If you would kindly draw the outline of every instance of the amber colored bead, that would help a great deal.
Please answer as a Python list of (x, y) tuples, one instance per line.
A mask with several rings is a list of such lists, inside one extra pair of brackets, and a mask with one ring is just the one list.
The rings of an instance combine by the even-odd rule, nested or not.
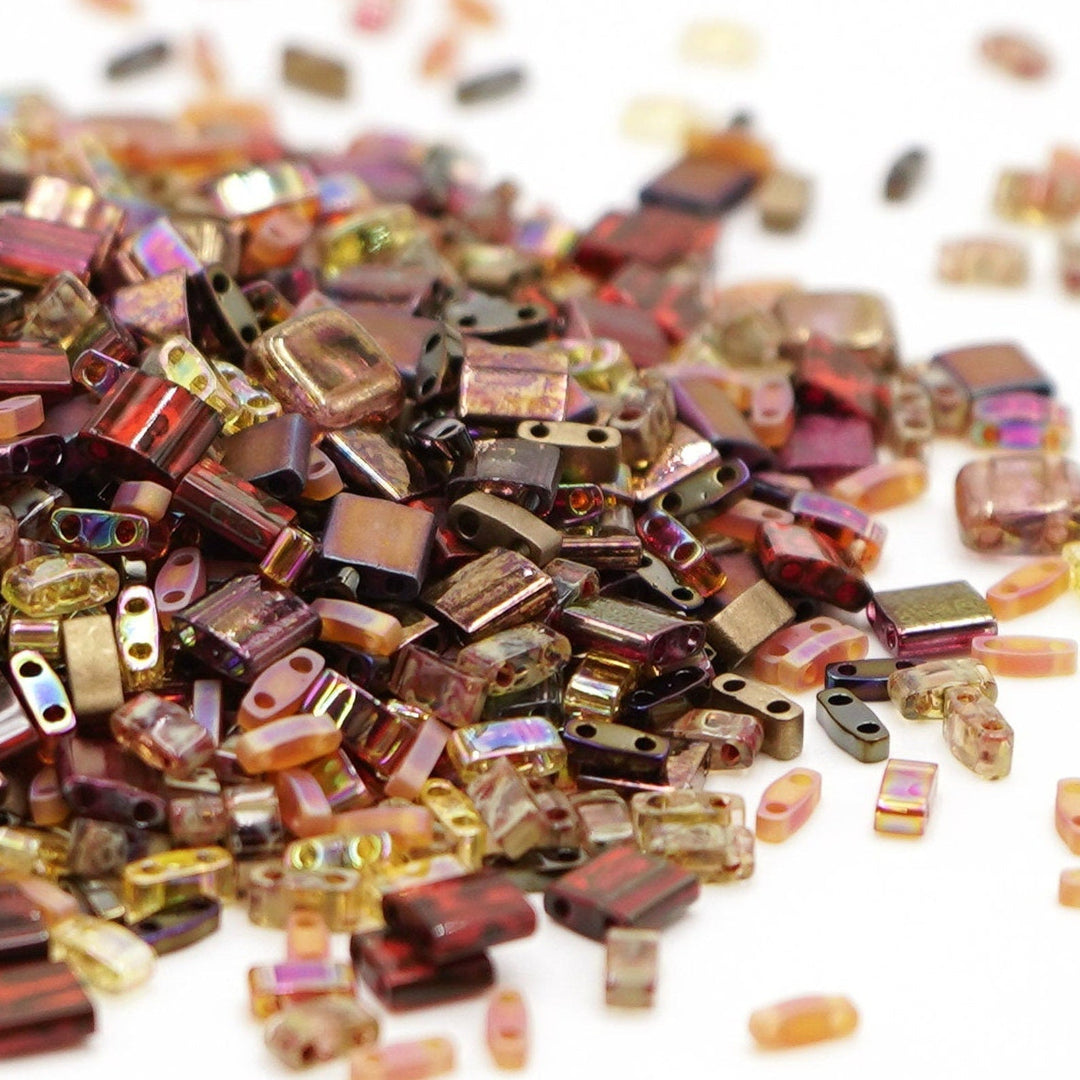
[(994, 675), (1035, 678), (1075, 674), (1077, 667), (1077, 642), (1071, 639), (1052, 638), (1018, 635), (977, 637), (972, 643), (972, 656), (983, 663)]
[(756, 1010), (749, 1018), (749, 1031), (762, 1049), (783, 1049), (850, 1035), (858, 1025), (858, 1014), (852, 1002), (847, 997), (817, 995), (788, 1000)]
[(1080, 779), (1068, 778), (1058, 781), (1055, 805), (1055, 825), (1059, 835), (1073, 853), (1080, 855)]
[(1000, 620), (1015, 618), (1046, 606), (1069, 589), (1070, 567), (1066, 558), (1050, 557), (1029, 562), (1010, 573), (987, 589), (986, 599), (995, 617)]
[(433, 1037), (410, 1042), (400, 1042), (388, 1044), (374, 1050), (361, 1050), (354, 1053), (351, 1059), (350, 1080), (424, 1080), (453, 1071), (455, 1064), (455, 1051), (452, 1041), (443, 1037)]
[(878, 832), (908, 836), (921, 836), (925, 831), (935, 790), (938, 766), (932, 763), (895, 759), (890, 759), (886, 765), (879, 792), (873, 826)]
[(869, 640), (864, 633), (830, 618), (820, 616), (808, 622), (796, 624), (771, 636), (754, 654), (753, 668), (756, 678), (794, 692), (799, 692), (823, 683), (826, 665), (833, 662), (860, 659), (868, 652)]
[(375, 656), (392, 656), (401, 645), (403, 634), (400, 622), (391, 615), (352, 601), (329, 598), (318, 598), (309, 606), (321, 619), (320, 639), (349, 645)]
[(248, 978), (251, 1009), (255, 1018), (264, 1019), (292, 1004), (328, 998), (356, 996), (356, 980), (350, 964), (327, 961), (291, 961), (282, 964), (253, 967), (249, 969)]
[(758, 839), (773, 843), (783, 842), (806, 823), (820, 800), (821, 776), (816, 771), (797, 767), (780, 777), (766, 788), (758, 805), (756, 821), (756, 834)]
[(298, 714), (273, 720), (240, 736), (236, 743), (235, 750), (240, 765), (250, 775), (292, 768), (334, 752), (341, 745), (342, 733), (328, 717), (308, 714)]
[(330, 804), (318, 780), (310, 773), (298, 767), (279, 771), (274, 779), (283, 826), (295, 837), (311, 836), (329, 832), (333, 826), (333, 816)]
[(1000, 72), (1018, 79), (1029, 80), (1038, 79), (1046, 75), (1050, 68), (1050, 59), (1045, 49), (1032, 39), (1014, 32), (996, 32), (985, 35), (979, 43), (980, 56)]
[(133, 988), (145, 982), (153, 972), (156, 960), (153, 950), (130, 930), (115, 923), (85, 915), (75, 915), (53, 926), (50, 931), (50, 960), (67, 962), (79, 975), (94, 987), (109, 992), (119, 992)]
[(4, 572), (2, 587), (4, 599), (21, 612), (36, 617), (71, 614), (107, 603), (116, 597), (119, 587), (117, 572), (93, 555), (81, 553), (45, 555), (11, 567)]
[(1017, 287), (1026, 284), (1029, 274), (1029, 259), (1026, 247), (1015, 241), (985, 236), (977, 236), (950, 240), (942, 243), (939, 249), (937, 271), (940, 281), (952, 284), (968, 284)]
[(870, 465), (835, 482), (830, 489), (832, 495), (868, 512), (876, 512), (894, 508), (916, 499), (925, 491), (928, 481), (928, 470), (924, 463), (914, 458), (903, 458), (889, 462)]
[(1058, 900), (1061, 905), (1080, 909), (1080, 870), (1073, 868), (1062, 871), (1059, 879)]

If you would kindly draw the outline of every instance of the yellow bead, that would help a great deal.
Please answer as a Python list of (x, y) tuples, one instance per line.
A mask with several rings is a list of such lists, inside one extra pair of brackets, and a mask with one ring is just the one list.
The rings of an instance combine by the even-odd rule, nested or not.
[(79, 914), (66, 919), (52, 927), (50, 933), (50, 960), (68, 963), (79, 977), (98, 989), (110, 992), (119, 992), (136, 987), (147, 981), (154, 969), (156, 958), (153, 949), (128, 928), (106, 920)]
[(765, 1049), (777, 1049), (798, 1046), (850, 1035), (858, 1024), (858, 1014), (854, 1005), (847, 997), (838, 996), (814, 995), (785, 1001), (754, 1011), (749, 1018), (749, 1030), (758, 1045)]
[(18, 610), (33, 617), (45, 617), (71, 614), (105, 604), (115, 598), (119, 589), (119, 578), (116, 571), (94, 556), (84, 552), (40, 556), (5, 570), (0, 588), (4, 598)]

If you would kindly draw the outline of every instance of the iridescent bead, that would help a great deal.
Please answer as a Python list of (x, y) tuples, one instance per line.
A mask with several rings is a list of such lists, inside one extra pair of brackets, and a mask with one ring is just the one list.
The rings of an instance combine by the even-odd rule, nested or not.
[(273, 1015), (267, 1023), (264, 1034), (266, 1045), (278, 1060), (290, 1068), (300, 1069), (341, 1057), (354, 1049), (372, 1044), (378, 1039), (379, 1022), (355, 1001), (342, 998), (329, 998), (291, 1006)]
[(119, 577), (116, 571), (94, 556), (85, 552), (53, 555), (44, 555), (13, 566), (4, 572), (0, 591), (5, 599), (18, 610), (33, 617), (43, 617), (67, 615), (103, 605), (114, 599), (119, 591)]
[(1077, 666), (1077, 642), (1070, 639), (1015, 635), (977, 637), (972, 643), (972, 656), (982, 662), (994, 675), (1035, 678), (1075, 674)]
[(847, 997), (815, 995), (785, 1001), (757, 1010), (750, 1015), (749, 1030), (758, 1045), (765, 1049), (779, 1049), (798, 1046), (848, 1035), (854, 1031), (858, 1022), (858, 1013), (853, 1003)]
[(328, 716), (299, 714), (276, 719), (244, 733), (237, 739), (235, 750), (238, 762), (249, 775), (292, 768), (334, 752), (341, 745), (342, 733)]
[(130, 930), (115, 923), (87, 915), (74, 915), (53, 926), (50, 931), (50, 960), (67, 963), (86, 981), (99, 990), (119, 992), (136, 987), (147, 981), (154, 969), (156, 958), (153, 949)]
[(986, 599), (996, 619), (1005, 620), (1018, 617), (1044, 607), (1066, 591), (1070, 584), (1070, 565), (1065, 551), (1073, 545), (1067, 544), (1063, 549), (1063, 557), (1051, 557), (1032, 561), (1012, 571), (986, 590)]
[(997, 688), (992, 674), (985, 665), (972, 659), (939, 659), (924, 662), (892, 673), (888, 680), (889, 697), (905, 718), (912, 719), (938, 719), (944, 717), (944, 694), (951, 687), (966, 686), (984, 695), (991, 701), (997, 700)]
[(112, 713), (109, 720), (110, 729), (116, 741), (153, 767), (172, 777), (186, 778), (209, 760), (215, 751), (215, 744), (209, 733), (193, 719), (189, 710), (147, 690), (126, 702)]

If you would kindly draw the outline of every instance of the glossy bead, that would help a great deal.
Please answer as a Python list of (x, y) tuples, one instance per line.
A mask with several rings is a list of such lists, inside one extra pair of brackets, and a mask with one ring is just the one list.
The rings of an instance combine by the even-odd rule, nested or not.
[(407, 644), (398, 653), (390, 685), (394, 693), (404, 701), (421, 705), (452, 727), (462, 727), (478, 722), (482, 713), (488, 685), (485, 680), (460, 669), (460, 661), (453, 663), (434, 653), (415, 644)]
[(765, 574), (773, 584), (834, 604), (846, 610), (857, 611), (865, 607), (871, 599), (870, 589), (860, 573), (848, 564), (836, 546), (826, 537), (796, 524), (763, 523), (760, 528), (756, 540), (758, 554)]
[(757, 678), (794, 692), (805, 690), (823, 682), (825, 666), (836, 661), (859, 659), (866, 655), (869, 645), (866, 635), (856, 629), (829, 618), (820, 616), (807, 623), (800, 623), (774, 634), (755, 652), (753, 669)]
[(725, 769), (744, 768), (752, 765), (764, 739), (764, 728), (755, 716), (718, 709), (690, 709), (665, 731), (674, 738), (707, 743), (713, 748), (710, 758), (712, 769)]
[(926, 661), (896, 672), (888, 677), (888, 695), (904, 717), (911, 719), (936, 719), (944, 716), (945, 691), (952, 687), (967, 686), (993, 701), (997, 699), (997, 686), (989, 669), (977, 660), (964, 658), (951, 660), (943, 659)]
[(938, 765), (931, 763), (890, 758), (886, 765), (876, 805), (874, 827), (877, 832), (920, 837), (925, 831), (935, 790)]
[(248, 978), (251, 1009), (256, 1019), (264, 1019), (292, 1004), (343, 997), (350, 998), (355, 997), (356, 981), (350, 964), (327, 961), (295, 961), (275, 965), (257, 966), (249, 969)]
[(1069, 588), (1070, 568), (1066, 558), (1050, 557), (1029, 562), (1011, 572), (986, 590), (987, 602), (996, 619), (1003, 620), (1014, 618), (1042, 608), (1064, 593)]
[(502, 875), (488, 870), (478, 873), (412, 888), (383, 897), (383, 914), (391, 930), (415, 943), (425, 955), (438, 964), (462, 958), (496, 944), (528, 936), (535, 930), (536, 918), (523, 893)]
[(320, 914), (331, 932), (350, 931), (377, 918), (378, 897), (358, 872), (348, 867), (316, 868), (303, 870), (267, 865), (254, 869), (247, 886), (249, 919), (256, 925), (283, 928), (287, 926), (292, 913), (298, 910), (314, 911)]
[(850, 1035), (858, 1025), (858, 1014), (852, 1002), (846, 997), (817, 995), (788, 1000), (755, 1010), (750, 1016), (749, 1031), (761, 1049), (783, 1049)]
[(221, 847), (205, 847), (197, 849), (175, 849), (129, 863), (123, 870), (122, 887), (126, 918), (129, 923), (142, 920), (158, 911), (198, 897), (227, 900), (235, 895), (235, 871), (232, 857)]
[(154, 951), (129, 929), (111, 922), (85, 915), (75, 915), (53, 926), (50, 932), (50, 960), (65, 962), (85, 980), (97, 989), (115, 993), (131, 989), (147, 981), (154, 970), (156, 957)]
[(236, 754), (241, 767), (250, 775), (292, 768), (338, 750), (343, 735), (328, 717), (306, 714), (298, 714), (273, 720), (241, 735), (236, 744)]
[(638, 665), (600, 653), (587, 652), (565, 686), (562, 704), (565, 719), (573, 721), (584, 720), (600, 723), (614, 722), (625, 698), (639, 677)]
[(441, 1037), (434, 1037), (411, 1042), (402, 1042), (387, 1044), (375, 1050), (360, 1050), (351, 1057), (350, 1080), (421, 1080), (451, 1072), (455, 1066), (455, 1050), (451, 1040)]
[(152, 767), (174, 777), (186, 778), (210, 759), (214, 751), (214, 743), (208, 732), (192, 718), (189, 710), (148, 691), (128, 701), (112, 712), (109, 721), (110, 729), (118, 742)]
[(370, 1045), (378, 1040), (379, 1022), (356, 1002), (342, 998), (328, 997), (324, 999), (289, 1006), (270, 1017), (264, 1031), (265, 1044), (276, 1058), (290, 1068), (299, 1069), (343, 1057), (352, 1050)]
[(450, 733), (449, 729), (433, 716), (427, 716), (420, 724), (408, 748), (400, 759), (384, 785), (387, 796), (414, 799), (419, 793), (423, 784), (431, 774), (446, 745)]
[(456, 662), (459, 667), (492, 683), (488, 691), (489, 695), (506, 694), (534, 686), (562, 668), (570, 658), (572, 648), (566, 637), (544, 624), (528, 623), (484, 637), (466, 646), (459, 653)]
[(264, 333), (251, 347), (246, 363), (248, 372), (266, 386), (284, 405), (324, 428), (339, 428), (359, 422), (378, 423), (393, 418), (400, 409), (404, 391), (401, 377), (385, 353), (357, 322), (338, 308), (328, 308), (303, 316), (295, 316)]
[(75, 1045), (95, 1030), (95, 1017), (93, 1005), (72, 968), (66, 963), (38, 961), (7, 966), (0, 984), (0, 1060)]
[(120, 673), (124, 688), (128, 693), (159, 688), (164, 678), (164, 660), (161, 648), (159, 619), (153, 592), (144, 585), (130, 585), (123, 589), (118, 599), (114, 628), (120, 663)]
[(1043, 450), (1060, 453), (1068, 446), (1071, 435), (1070, 413), (1064, 405), (1044, 395), (1030, 391), (1008, 391), (979, 398), (972, 403), (971, 419), (968, 436), (975, 445), (1004, 450)]
[(1055, 808), (1055, 824), (1058, 834), (1074, 854), (1080, 854), (1080, 779), (1068, 778), (1059, 781), (1057, 785)]
[(1013, 730), (993, 703), (976, 690), (962, 686), (949, 688), (945, 693), (943, 736), (953, 756), (977, 775), (989, 779), (999, 779), (1007, 776), (1011, 768), (1014, 739)]
[(996, 633), (997, 626), (991, 610), (983, 596), (966, 581), (953, 581), (876, 592), (866, 612), (871, 626), (886, 649), (895, 656), (902, 658), (921, 658), (969, 653), (972, 639), (980, 635)]
[(525, 779), (507, 759), (499, 758), (486, 770), (467, 784), (466, 790), (488, 830), (492, 840), (508, 858), (515, 860), (543, 844), (547, 831), (544, 815), (532, 795)]
[(333, 816), (330, 804), (319, 782), (312, 774), (300, 768), (281, 770), (274, 778), (283, 826), (296, 838), (322, 834), (330, 831), (333, 825)]
[(844, 689), (828, 688), (819, 692), (817, 696), (817, 719), (832, 741), (849, 755), (862, 762), (875, 762), (884, 760), (889, 756), (890, 739), (889, 732), (870, 708), (854, 695)]
[(1016, 635), (1000, 636), (992, 635), (976, 638), (972, 643), (972, 656), (986, 666), (993, 675), (1003, 676), (1037, 678), (1075, 674), (1077, 666), (1077, 642), (1070, 639)]
[(653, 1006), (658, 970), (659, 935), (656, 931), (637, 928), (613, 927), (606, 934), (605, 1002), (611, 1006), (647, 1008)]
[(1066, 869), (1061, 872), (1059, 879), (1058, 901), (1061, 906), (1080, 907), (1080, 870), (1074, 869)]
[(820, 800), (821, 775), (812, 769), (796, 768), (784, 774), (766, 788), (759, 803), (756, 818), (756, 837), (771, 844), (785, 841), (806, 823)]
[(1073, 521), (1080, 498), (1080, 473), (1072, 461), (1049, 454), (1000, 453), (965, 465), (956, 478), (956, 511), (963, 543), (974, 550), (1015, 554), (1045, 554), (1058, 552), (1064, 543), (1077, 538), (1077, 529)]
[(457, 729), (451, 734), (446, 746), (449, 759), (463, 781), (468, 782), (490, 769), (496, 759), (505, 758), (522, 774), (544, 776), (556, 773), (566, 766), (567, 752), (557, 730), (551, 722), (539, 717), (525, 717), (518, 719), (481, 723)]
[(36, 617), (72, 614), (107, 603), (115, 597), (119, 589), (119, 579), (116, 571), (92, 555), (80, 553), (55, 555), (45, 555), (11, 567), (4, 572), (1, 589), (5, 600), (21, 612)]

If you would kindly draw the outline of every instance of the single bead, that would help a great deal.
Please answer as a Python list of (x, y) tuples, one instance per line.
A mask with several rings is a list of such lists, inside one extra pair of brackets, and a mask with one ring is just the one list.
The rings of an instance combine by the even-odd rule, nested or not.
[(215, 745), (209, 733), (192, 718), (189, 710), (147, 690), (125, 703), (110, 714), (109, 725), (114, 737), (120, 744), (150, 765), (171, 777), (186, 778), (213, 756)]
[(754, 674), (758, 679), (794, 692), (800, 692), (823, 683), (825, 666), (830, 663), (864, 658), (870, 643), (865, 633), (827, 617), (818, 617), (806, 623), (796, 624), (773, 635), (755, 651), (753, 661)]
[(98, 989), (110, 992), (121, 992), (138, 986), (148, 980), (154, 969), (156, 956), (152, 948), (130, 930), (115, 923), (87, 915), (75, 915), (51, 927), (50, 933), (50, 960), (68, 963), (80, 977)]
[[(1073, 546), (1069, 544), (1062, 549), (1062, 557), (1051, 557), (1031, 561), (1011, 572), (986, 590), (986, 599), (995, 617), (1000, 621), (1015, 618), (1046, 606), (1068, 589), (1070, 582), (1070, 564), (1067, 550)], [(1076, 549), (1080, 553), (1080, 542)]]
[(1073, 868), (1064, 870), (1060, 874), (1058, 895), (1059, 905), (1076, 908), (1080, 908), (1080, 869)]
[(377, 1042), (379, 1022), (357, 1002), (343, 998), (329, 998), (290, 1006), (272, 1016), (267, 1023), (264, 1034), (266, 1045), (278, 1060), (290, 1068), (299, 1069), (342, 1057), (351, 1051)]
[(874, 822), (875, 831), (910, 836), (922, 836), (925, 830), (936, 785), (937, 764), (891, 758), (887, 763), (879, 791)]
[(527, 1061), (529, 1044), (528, 1018), (524, 1000), (518, 991), (505, 989), (496, 992), (488, 1008), (486, 1022), (486, 1041), (493, 1060), (498, 1068), (507, 1070), (524, 1068)]
[(1080, 855), (1080, 779), (1068, 778), (1058, 781), (1055, 806), (1055, 825), (1060, 836), (1073, 853)]
[(906, 719), (938, 719), (944, 717), (944, 694), (950, 687), (967, 686), (994, 701), (997, 696), (997, 686), (987, 666), (973, 659), (961, 658), (931, 660), (896, 671), (888, 677), (888, 696)]
[(323, 834), (333, 829), (333, 813), (327, 797), (317, 779), (309, 772), (301, 768), (293, 768), (279, 771), (274, 778), (283, 826), (296, 838)]
[(0, 589), (5, 599), (20, 612), (35, 617), (67, 615), (103, 605), (114, 599), (119, 590), (119, 577), (116, 571), (94, 556), (85, 552), (41, 556), (11, 567), (5, 571)]
[(765, 789), (758, 806), (756, 820), (756, 834), (758, 839), (771, 843), (780, 843), (787, 839), (806, 823), (819, 802), (821, 787), (821, 774), (813, 770), (797, 767), (780, 777)]
[(322, 960), (330, 960), (332, 942), (329, 928), (325, 919), (320, 912), (300, 907), (289, 912), (286, 922), (286, 949), (287, 959), (291, 961)]
[(830, 1039), (843, 1037), (852, 1033), (858, 1024), (858, 1013), (850, 999), (840, 996), (815, 995), (785, 1001), (754, 1011), (749, 1018), (749, 1031), (762, 1049), (779, 1049), (804, 1045)]
[(650, 1008), (654, 1001), (658, 968), (659, 935), (656, 931), (637, 928), (613, 927), (606, 934), (605, 1002), (612, 1006)]
[(829, 490), (834, 497), (847, 502), (866, 512), (877, 512), (897, 507), (918, 498), (926, 489), (928, 482), (928, 470), (924, 463), (914, 458), (901, 458), (888, 462), (871, 465), (852, 473), (833, 484)]
[(235, 750), (238, 762), (249, 775), (257, 775), (263, 772), (293, 768), (336, 751), (341, 744), (342, 734), (329, 717), (306, 714), (299, 714), (276, 719), (243, 734), (237, 739)]
[(972, 656), (983, 663), (994, 675), (1035, 678), (1075, 674), (1077, 667), (1077, 642), (1071, 639), (1053, 638), (1020, 635), (993, 635), (976, 638), (972, 643)]
[(434, 1037), (416, 1041), (392, 1043), (373, 1050), (362, 1050), (353, 1054), (351, 1061), (350, 1080), (421, 1080), (451, 1072), (455, 1066), (455, 1052), (453, 1043), (448, 1038)]
[(993, 703), (979, 692), (968, 687), (953, 687), (945, 691), (945, 697), (943, 730), (946, 743), (955, 758), (977, 775), (987, 779), (999, 779), (1007, 776), (1011, 769), (1014, 740), (1013, 730)]

